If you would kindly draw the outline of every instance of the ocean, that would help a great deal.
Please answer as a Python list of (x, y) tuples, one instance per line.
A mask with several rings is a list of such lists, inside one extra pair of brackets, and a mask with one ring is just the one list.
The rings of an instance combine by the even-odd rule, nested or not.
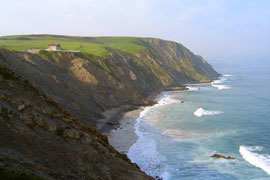
[[(184, 91), (164, 92), (157, 97), (158, 104), (150, 107), (145, 107), (137, 121), (135, 131), (139, 138), (136, 143), (131, 146), (127, 154), (131, 161), (137, 163), (142, 170), (154, 177), (161, 177), (165, 180), (191, 180), (195, 179), (204, 180), (233, 180), (237, 179), (244, 180), (257, 180), (270, 179), (270, 69), (270, 64), (265, 61), (253, 60), (255, 61), (244, 61), (234, 62), (230, 64), (222, 63), (214, 63), (214, 66), (218, 72), (223, 74), (220, 78), (212, 83), (206, 84), (188, 84), (189, 90)], [(214, 154), (218, 154), (235, 158), (235, 160), (217, 159), (210, 157)]]

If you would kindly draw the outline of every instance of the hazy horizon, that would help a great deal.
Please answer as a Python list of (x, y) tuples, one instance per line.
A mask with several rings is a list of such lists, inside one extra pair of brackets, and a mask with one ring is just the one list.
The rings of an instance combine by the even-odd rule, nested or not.
[(37, 1), (30, 0), (26, 2), (15, 0), (11, 0), (6, 2), (2, 1), (2, 7), (4, 7), (0, 13), (1, 18), (0, 25), (1, 29), (0, 36), (10, 35), (37, 34), (51, 34), (81, 36), (129, 36), (152, 37), (175, 41), (181, 43), (196, 54), (199, 54), (208, 59), (221, 58), (229, 58), (236, 59), (240, 57), (259, 57), (261, 58), (270, 56), (269, 48), (270, 42), (270, 25), (269, 21), (270, 13), (269, 9), (270, 5), (270, 1), (262, 0), (257, 1), (245, 0), (219, 0), (221, 1), (208, 0), (204, 1), (200, 0), (173, 0), (165, 2), (160, 0), (138, 0), (134, 1), (114, 0), (96, 1), (98, 0), (83, 0), (78, 3), (71, 0), (59, 0)]

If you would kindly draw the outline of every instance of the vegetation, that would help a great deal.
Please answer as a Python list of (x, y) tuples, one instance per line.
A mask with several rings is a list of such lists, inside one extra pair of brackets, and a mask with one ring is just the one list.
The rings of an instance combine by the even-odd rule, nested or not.
[(49, 43), (60, 43), (62, 49), (78, 50), (83, 53), (91, 54), (97, 56), (104, 56), (108, 54), (107, 48), (111, 48), (115, 49), (129, 53), (134, 53), (144, 49), (145, 47), (138, 44), (139, 38), (135, 37), (87, 37), (67, 36), (45, 35), (20, 35), (16, 36), (4, 36), (0, 37), (0, 47), (6, 48), (6, 49), (18, 51), (24, 51), (29, 48), (46, 49)]

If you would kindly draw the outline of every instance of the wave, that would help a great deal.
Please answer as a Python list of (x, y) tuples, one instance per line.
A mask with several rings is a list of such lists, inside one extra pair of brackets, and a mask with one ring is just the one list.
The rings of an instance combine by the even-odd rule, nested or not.
[(175, 99), (171, 96), (171, 92), (164, 92), (155, 100), (159, 101), (155, 105), (146, 107), (141, 111), (140, 116), (137, 120), (135, 127), (135, 133), (137, 134), (138, 138), (137, 142), (132, 145), (129, 149), (127, 154), (131, 161), (139, 165), (140, 168), (149, 175), (153, 177), (157, 176), (161, 177), (165, 180), (169, 178), (169, 173), (165, 171), (165, 167), (161, 163), (167, 159), (161, 155), (157, 150), (157, 140), (155, 139), (158, 135), (159, 131), (151, 128), (149, 125), (149, 121), (145, 122), (144, 118), (149, 112), (150, 114), (151, 109), (161, 106), (169, 105), (170, 104), (181, 103), (181, 101)]
[(202, 108), (198, 108), (194, 113), (195, 116), (200, 117), (204, 115), (215, 115), (223, 113), (222, 111), (209, 111)]
[(231, 87), (227, 85), (217, 85), (213, 83), (211, 83), (212, 86), (218, 88), (220, 90), (226, 89), (230, 89)]
[(155, 107), (166, 105), (178, 103), (180, 103), (182, 102), (178, 100), (171, 97), (170, 94), (165, 94), (167, 93), (163, 94), (163, 96), (161, 96), (161, 97), (158, 101), (158, 103), (152, 106), (145, 107), (143, 111), (141, 111), (140, 116), (140, 118), (142, 118), (153, 108), (157, 108)]
[(231, 78), (235, 76), (230, 74), (229, 74), (225, 74), (223, 75), (216, 80), (211, 83), (212, 86), (219, 89), (220, 90), (226, 89), (230, 89), (231, 87), (227, 85), (221, 84), (224, 83), (226, 81), (233, 80), (234, 78), (233, 79)]
[(251, 164), (259, 168), (260, 168), (270, 175), (270, 156), (265, 154), (259, 154), (253, 151), (260, 151), (264, 148), (260, 146), (240, 146), (239, 151), (244, 159)]
[(224, 74), (223, 76), (227, 77), (231, 77), (235, 75), (229, 74)]
[(224, 78), (220, 78), (222, 79), (214, 80), (211, 84), (215, 83), (213, 84), (219, 84), (224, 83), (225, 79)]

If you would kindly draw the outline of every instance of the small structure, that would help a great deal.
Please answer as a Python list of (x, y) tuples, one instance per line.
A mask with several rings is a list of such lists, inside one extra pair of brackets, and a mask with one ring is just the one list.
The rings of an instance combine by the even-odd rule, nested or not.
[(61, 48), (60, 44), (48, 44), (48, 50), (51, 51), (57, 51), (61, 50)]

